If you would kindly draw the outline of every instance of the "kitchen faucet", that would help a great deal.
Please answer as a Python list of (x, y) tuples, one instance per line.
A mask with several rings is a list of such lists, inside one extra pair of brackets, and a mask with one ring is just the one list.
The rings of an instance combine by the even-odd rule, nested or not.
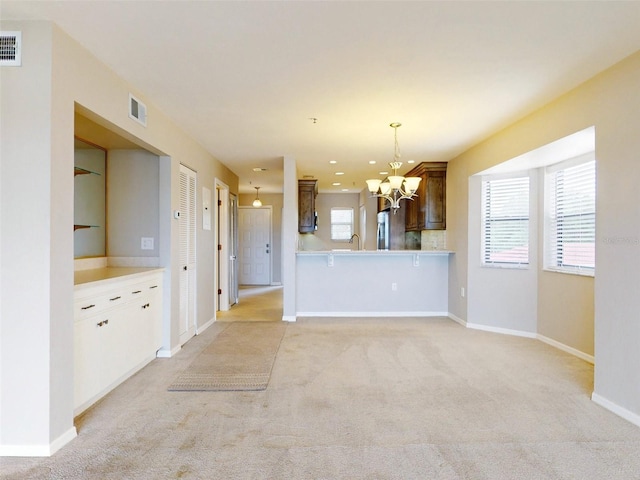
[(349, 243), (351, 243), (352, 245), (354, 237), (357, 237), (358, 241), (357, 246), (357, 250), (360, 250), (360, 238), (358, 234), (356, 233), (354, 233), (351, 237), (349, 241)]

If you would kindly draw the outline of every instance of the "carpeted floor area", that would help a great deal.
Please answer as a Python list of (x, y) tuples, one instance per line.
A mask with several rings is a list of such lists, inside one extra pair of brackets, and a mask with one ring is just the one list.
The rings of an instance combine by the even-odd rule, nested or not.
[(5, 479), (407, 479), (453, 480), (550, 479), (628, 480), (640, 478), (640, 429), (591, 402), (593, 366), (539, 341), (466, 329), (445, 318), (381, 318), (377, 319), (302, 319), (286, 327), (267, 390), (252, 392), (167, 392), (167, 387), (226, 326), (220, 321), (189, 342), (175, 358), (156, 360), (77, 419), (79, 437), (51, 458), (31, 459), (1, 458), (0, 475)]

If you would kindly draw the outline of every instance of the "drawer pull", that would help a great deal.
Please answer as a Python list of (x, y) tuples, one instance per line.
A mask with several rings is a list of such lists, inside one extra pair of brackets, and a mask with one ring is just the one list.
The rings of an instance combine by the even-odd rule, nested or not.
[(109, 321), (107, 318), (104, 322), (105, 326), (106, 325), (110, 322)]
[(157, 285), (153, 285), (153, 286), (148, 287), (151, 289), (153, 289), (159, 287)]
[(107, 325), (109, 321), (108, 319), (105, 320), (97, 323), (97, 326), (100, 327)]
[(117, 296), (109, 299), (111, 300), (109, 301), (114, 301), (120, 299), (121, 297), (122, 296)]
[(137, 290), (139, 291), (133, 291), (132, 294), (137, 294), (141, 293), (141, 290)]
[(142, 309), (145, 309), (150, 307), (150, 304), (148, 303), (144, 305), (142, 305)]
[(95, 307), (95, 304), (93, 304), (83, 307), (80, 308), (83, 310), (85, 310)]

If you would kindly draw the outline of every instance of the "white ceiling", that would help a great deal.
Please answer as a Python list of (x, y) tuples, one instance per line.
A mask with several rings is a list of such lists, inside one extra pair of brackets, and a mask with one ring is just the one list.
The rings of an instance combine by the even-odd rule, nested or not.
[[(393, 159), (393, 122), (402, 122), (398, 135), (403, 161), (446, 161), (636, 51), (640, 50), (640, 2), (482, 2), (432, 1), (428, 2), (186, 1), (0, 1), (0, 19), (51, 19), (133, 86), (239, 176), (241, 192), (253, 192), (253, 186), (262, 186), (261, 193), (282, 191), (281, 156), (290, 154), (298, 161), (298, 174), (318, 177), (321, 191), (362, 190), (365, 178), (376, 176)], [(255, 174), (253, 167), (265, 167), (269, 171)], [(333, 181), (342, 181), (342, 187), (331, 187)]]

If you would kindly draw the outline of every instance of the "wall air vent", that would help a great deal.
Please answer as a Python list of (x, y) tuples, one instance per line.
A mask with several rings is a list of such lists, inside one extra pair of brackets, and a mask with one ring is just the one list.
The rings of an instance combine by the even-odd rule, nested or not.
[(21, 66), (21, 32), (17, 31), (0, 31), (0, 66)]
[(129, 94), (129, 117), (146, 127), (147, 125), (147, 107), (141, 101), (131, 94)]

